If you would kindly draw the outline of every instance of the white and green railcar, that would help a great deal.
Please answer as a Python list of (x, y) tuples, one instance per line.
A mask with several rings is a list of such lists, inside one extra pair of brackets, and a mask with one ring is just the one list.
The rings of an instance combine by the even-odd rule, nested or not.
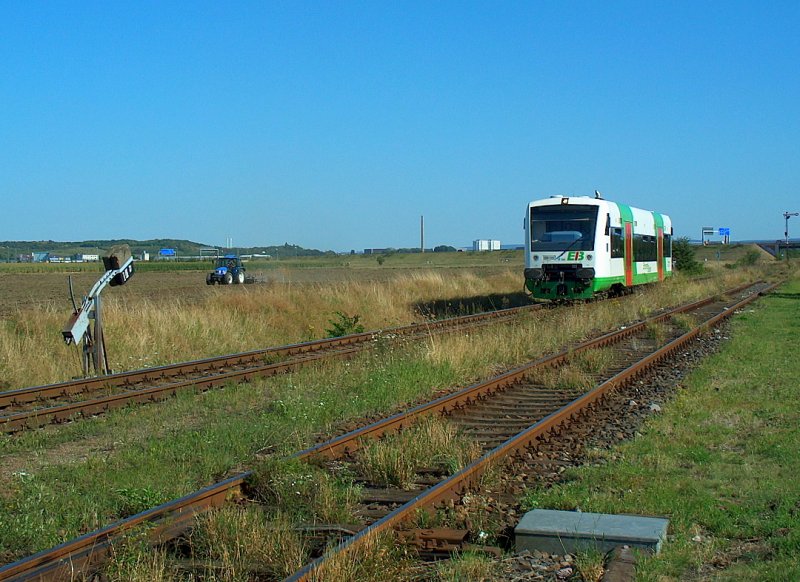
[(572, 197), (557, 196), (531, 202), (528, 206), (525, 218), (525, 285), (534, 298), (555, 300), (592, 298), (597, 293), (619, 293), (636, 285), (658, 282), (672, 275), (672, 224), (669, 216), (594, 197)]

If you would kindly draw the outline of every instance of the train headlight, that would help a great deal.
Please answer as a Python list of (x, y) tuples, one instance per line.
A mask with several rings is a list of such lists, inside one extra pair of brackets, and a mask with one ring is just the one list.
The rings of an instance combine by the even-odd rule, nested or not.
[(539, 256), (537, 255), (533, 255), (533, 259), (534, 261), (538, 261), (539, 260)]
[(593, 260), (593, 256), (592, 254), (588, 254), (586, 257), (588, 261), (589, 261)]
[(595, 270), (592, 268), (582, 268), (577, 270), (576, 275), (577, 278), (583, 280), (592, 280), (595, 276)]

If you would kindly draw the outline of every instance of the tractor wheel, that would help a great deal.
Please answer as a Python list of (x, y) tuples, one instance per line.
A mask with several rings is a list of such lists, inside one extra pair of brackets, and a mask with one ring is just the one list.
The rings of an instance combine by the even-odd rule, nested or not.
[(245, 276), (244, 272), (241, 271), (237, 273), (236, 283), (240, 284), (244, 284), (245, 282)]
[(211, 274), (208, 274), (206, 280), (207, 285), (212, 285), (214, 284), (214, 280)]
[(233, 275), (229, 272), (227, 272), (224, 276), (223, 283), (227, 285), (229, 285), (233, 283)]

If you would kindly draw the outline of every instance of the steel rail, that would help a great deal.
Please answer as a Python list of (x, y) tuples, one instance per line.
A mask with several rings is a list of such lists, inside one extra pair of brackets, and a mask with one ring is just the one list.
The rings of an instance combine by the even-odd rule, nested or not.
[(553, 431), (557, 432), (584, 413), (610, 392), (624, 385), (644, 372), (651, 366), (667, 358), (699, 335), (703, 329), (714, 325), (721, 320), (731, 316), (735, 311), (776, 287), (776, 283), (757, 293), (752, 294), (698, 325), (689, 331), (593, 389), (500, 445), (467, 467), (438, 484), (425, 491), (379, 520), (344, 541), (324, 555), (285, 579), (285, 582), (297, 582), (310, 580), (324, 574), (325, 564), (332, 556), (351, 551), (360, 543), (372, 536), (376, 536), (395, 528), (412, 519), (419, 510), (431, 509), (444, 501), (458, 499), (465, 492), (477, 486), (481, 476), (491, 467), (502, 459), (531, 446), (535, 442)]
[[(17, 582), (37, 580), (48, 581), (74, 580), (77, 575), (88, 573), (108, 556), (111, 544), (135, 527), (145, 523), (156, 523), (153, 541), (172, 539), (191, 525), (194, 515), (219, 506), (236, 493), (253, 473), (247, 471), (121, 521), (0, 568), (0, 580)], [(410, 503), (435, 503), (450, 496), (456, 496), (455, 490), (459, 485), (451, 486), (455, 479), (469, 470), (471, 474), (477, 471), (474, 464), (415, 498)], [(397, 515), (407, 504), (342, 543), (337, 550), (346, 550), (364, 536), (373, 534), (399, 523)], [(712, 298), (692, 303), (641, 322), (645, 324), (656, 319), (697, 308), (712, 302)], [(317, 454), (325, 456), (331, 449), (328, 442), (294, 455), (304, 458)], [(319, 560), (308, 565), (289, 579), (303, 580), (321, 564)], [(535, 430), (546, 421), (557, 424), (553, 420), (573, 405), (568, 405), (527, 430)], [(348, 434), (356, 439), (365, 436), (364, 428)], [(776, 284), (736, 305), (743, 304), (773, 288)], [(735, 306), (712, 320), (728, 316), (735, 312)], [(724, 293), (735, 293), (755, 284), (749, 284)], [(427, 411), (428, 404), (406, 412), (410, 414), (419, 409)], [(695, 334), (710, 323), (705, 322), (695, 329)], [(624, 333), (632, 328), (628, 328), (616, 333)], [(463, 390), (474, 390), (478, 385)], [(613, 334), (604, 334), (599, 340)], [(562, 357), (563, 351), (554, 357)], [(484, 455), (483, 460), (494, 452)], [(619, 374), (606, 383), (614, 381)], [(570, 410), (569, 415), (578, 414)], [(520, 369), (530, 369), (525, 365)], [(411, 424), (408, 417), (405, 422)]]
[(82, 573), (86, 573), (104, 561), (110, 553), (113, 542), (120, 536), (137, 526), (147, 523), (155, 523), (156, 527), (151, 535), (154, 540), (164, 537), (170, 537), (171, 533), (189, 524), (197, 512), (223, 505), (243, 484), (249, 473), (244, 473), (204, 488), (196, 492), (145, 511), (96, 531), (84, 535), (50, 549), (39, 552), (27, 558), (0, 568), (0, 580), (17, 582), (41, 580), (74, 580)]
[(514, 317), (521, 313), (541, 308), (542, 304), (537, 304), (498, 310), (474, 315), (461, 316), (428, 322), (418, 323), (332, 338), (328, 338), (191, 361), (118, 373), (105, 376), (75, 380), (46, 385), (23, 388), (0, 392), (0, 408), (29, 403), (48, 398), (57, 398), (110, 387), (127, 387), (136, 383), (156, 381), (161, 379), (225, 367), (248, 365), (270, 356), (290, 356), (342, 346), (364, 343), (382, 335), (412, 335), (467, 325), (471, 325)]
[(9, 433), (57, 422), (69, 420), (80, 414), (84, 415), (101, 414), (113, 409), (125, 407), (135, 402), (153, 402), (173, 396), (180, 391), (191, 388), (201, 391), (234, 382), (243, 382), (257, 376), (266, 377), (295, 370), (312, 362), (321, 360), (332, 356), (345, 357), (359, 352), (358, 347), (345, 350), (340, 350), (333, 354), (329, 352), (315, 354), (286, 362), (254, 366), (239, 370), (234, 370), (199, 378), (159, 385), (67, 404), (17, 413), (0, 417), (0, 430)]
[[(386, 433), (399, 431), (417, 419), (427, 415), (436, 414), (444, 415), (454, 410), (467, 406), (515, 383), (531, 373), (535, 368), (558, 366), (570, 356), (585, 351), (614, 344), (640, 331), (649, 325), (663, 321), (677, 314), (698, 309), (713, 302), (715, 298), (709, 297), (676, 308), (651, 317), (621, 330), (610, 332), (567, 348), (555, 354), (546, 356), (485, 381), (479, 382), (452, 394), (444, 396), (320, 444), (316, 445), (296, 454), (299, 459), (305, 459), (316, 456), (326, 458), (334, 458), (353, 451), (360, 446), (360, 441), (366, 438), (378, 438)], [(728, 295), (738, 293), (760, 282), (755, 282), (739, 286), (724, 292)]]
[[(117, 387), (128, 388), (124, 392), (76, 402), (17, 412), (0, 417), (0, 431), (8, 433), (69, 420), (79, 415), (85, 416), (99, 414), (134, 403), (159, 401), (186, 389), (206, 390), (232, 382), (243, 382), (257, 376), (266, 377), (295, 370), (312, 362), (331, 357), (349, 357), (362, 350), (364, 343), (384, 334), (412, 337), (416, 334), (440, 333), (463, 327), (474, 327), (508, 319), (535, 306), (527, 306), (478, 315), (466, 316), (424, 324), (416, 324), (374, 332), (369, 332), (234, 355), (115, 375)], [(65, 384), (74, 389), (87, 383), (78, 381), (67, 383), (0, 393), (0, 401), (4, 396), (6, 405), (10, 402), (16, 405), (23, 401), (28, 403), (41, 398), (43, 394), (68, 395)], [(311, 355), (275, 363), (262, 363), (262, 359), (268, 354), (289, 355), (307, 353)], [(188, 372), (203, 374), (202, 363), (208, 363), (205, 375), (175, 382), (162, 382)], [(129, 384), (132, 378), (163, 381), (152, 387), (139, 388)], [(88, 380), (88, 385), (97, 386), (109, 377)], [(229, 368), (234, 364), (240, 367), (224, 371), (225, 366)], [(163, 370), (169, 370), (173, 374), (167, 375)]]

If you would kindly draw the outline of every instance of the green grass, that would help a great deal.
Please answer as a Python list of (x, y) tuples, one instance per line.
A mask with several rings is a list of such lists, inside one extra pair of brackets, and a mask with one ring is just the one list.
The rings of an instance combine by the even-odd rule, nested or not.
[(642, 437), (605, 456), (604, 464), (571, 471), (567, 483), (549, 490), (529, 491), (525, 498), (530, 507), (570, 509), (609, 513), (626, 513), (667, 516), (670, 520), (670, 535), (661, 555), (641, 561), (636, 580), (800, 580), (800, 443), (800, 414), (798, 408), (800, 365), (797, 356), (800, 346), (800, 281), (795, 280), (734, 319), (732, 340), (694, 372), (661, 416), (650, 419)]
[(319, 467), (294, 459), (267, 458), (254, 466), (248, 482), (249, 493), (265, 506), (265, 512), (274, 512), (278, 507), (281, 514), (297, 522), (314, 523), (354, 523), (358, 520), (352, 515), (359, 496), (360, 486), (353, 484), (353, 476), (345, 472), (339, 472), (334, 476)]
[(749, 253), (754, 253), (760, 260), (770, 262), (774, 260), (770, 255), (754, 244), (737, 244), (728, 245), (714, 244), (707, 246), (695, 246), (695, 259), (702, 263), (706, 263), (713, 264), (718, 262), (723, 263), (735, 263), (747, 257)]
[(0, 497), (0, 563), (56, 544), (152, 506), (183, 495), (251, 465), (257, 451), (267, 448), (282, 456), (308, 447), (317, 433), (329, 431), (332, 425), (340, 420), (392, 409), (399, 402), (408, 402), (458, 381), (447, 363), (432, 363), (402, 350), (371, 354), (349, 362), (333, 362), (290, 375), (211, 391), (198, 397), (187, 392), (161, 405), (120, 410), (99, 418), (15, 437), (0, 437), (0, 452), (3, 456), (66, 448), (65, 456), (75, 456), (73, 463), (53, 458), (38, 471), (10, 476), (10, 484)]

